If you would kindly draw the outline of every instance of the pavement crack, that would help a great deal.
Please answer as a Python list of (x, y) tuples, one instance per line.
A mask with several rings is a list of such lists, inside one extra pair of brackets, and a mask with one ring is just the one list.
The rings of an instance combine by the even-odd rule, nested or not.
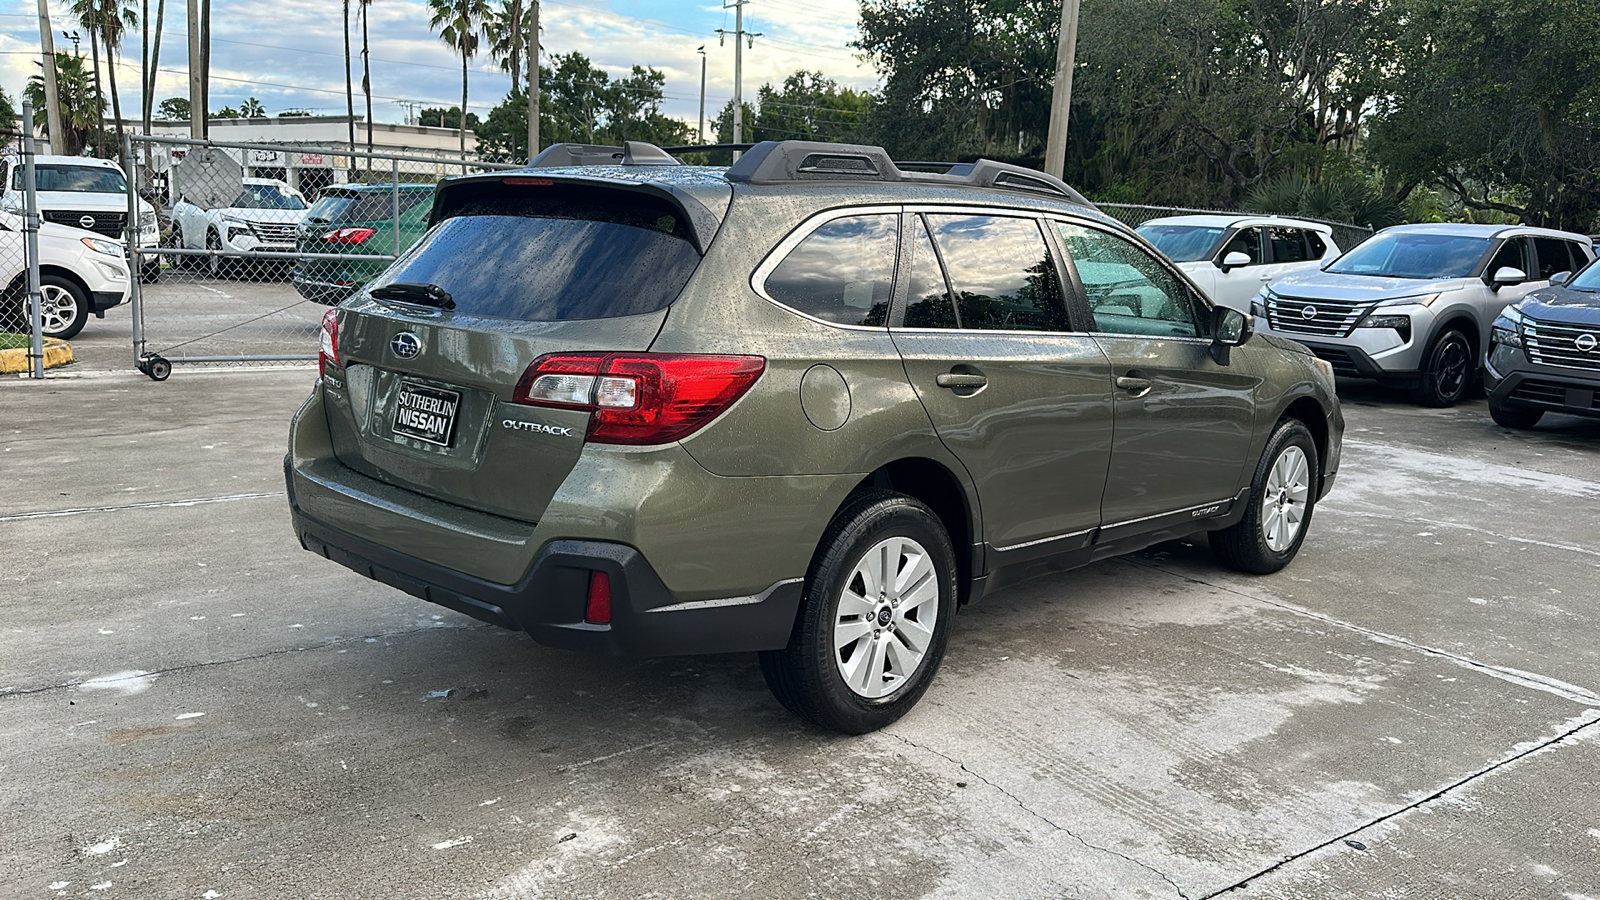
[(130, 510), (186, 507), (246, 500), (282, 497), (287, 492), (280, 491), (256, 492), (207, 497), (159, 501), (150, 501), (116, 505), (68, 508), (56, 510), (44, 510), (5, 515), (0, 515), (0, 523), (36, 519)]
[(1581, 723), (1565, 729), (1553, 737), (1517, 751), (1424, 797), (1280, 860), (1229, 885), (1204, 895), (1195, 900), (1209, 900), (1248, 887), (1252, 882), (1369, 829), (1383, 824), (1449, 795), (1525, 758), (1544, 751), (1575, 737), (1581, 732), (1600, 726), (1600, 711), (1591, 710)]
[(1480, 674), (1526, 688), (1555, 695), (1574, 702), (1600, 707), (1600, 693), (1585, 687), (1564, 682), (1548, 676), (1485, 663), (1457, 653), (1419, 643), (1406, 638), (1343, 620), (1274, 598), (1242, 590), (1234, 586), (1205, 579), (1194, 574), (1173, 569), (1156, 562), (1129, 557), (1128, 562), (1169, 576), (1222, 591), (1296, 615), (1359, 634), (1380, 643), (1445, 660)]
[(885, 730), (882, 733), (916, 749), (940, 758), (955, 766), (1008, 799), (1025, 813), (1073, 839), (1087, 849), (1117, 857), (1155, 875), (1170, 886), (1181, 900), (1191, 900), (1179, 884), (1163, 872), (1146, 862), (1113, 849), (1092, 843), (1082, 836), (1031, 807), (1011, 791), (960, 761), (938, 750), (919, 743), (901, 734)]
[[(178, 674), (196, 670), (226, 666), (298, 653), (311, 652), (393, 637), (399, 637), (439, 630), (437, 624), (422, 627), (330, 640), (305, 646), (279, 648), (260, 653), (221, 660), (213, 660), (191, 663), (145, 672), (145, 676), (151, 677)], [(29, 688), (0, 689), (0, 701), (14, 698), (40, 695), (79, 687), (92, 679), (86, 679)], [(473, 623), (456, 627), (470, 629), (489, 629), (495, 626)]]

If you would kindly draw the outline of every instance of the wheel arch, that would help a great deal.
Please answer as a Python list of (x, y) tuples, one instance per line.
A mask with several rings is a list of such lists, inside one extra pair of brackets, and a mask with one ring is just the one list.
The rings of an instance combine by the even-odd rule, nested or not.
[(1448, 331), (1455, 330), (1463, 333), (1472, 349), (1475, 365), (1481, 363), (1482, 344), (1481, 325), (1470, 314), (1463, 310), (1457, 309), (1444, 317), (1436, 324), (1424, 345), (1430, 352), (1435, 341)]
[[(89, 299), (93, 293), (87, 284), (79, 274), (68, 268), (52, 264), (40, 264), (40, 275), (41, 279), (48, 275), (54, 275), (71, 282), (82, 294), (85, 301)], [(21, 278), (26, 278), (26, 272)]]
[(1279, 417), (1279, 422), (1287, 419), (1297, 421), (1304, 425), (1311, 434), (1318, 454), (1318, 477), (1323, 476), (1321, 471), (1328, 457), (1330, 435), (1326, 412), (1319, 401), (1310, 395), (1302, 395), (1288, 404)]
[(973, 584), (979, 565), (974, 548), (979, 531), (977, 503), (968, 486), (949, 467), (938, 461), (924, 457), (904, 457), (882, 465), (864, 477), (850, 492), (841, 508), (860, 492), (875, 489), (892, 490), (912, 497), (927, 505), (943, 524), (954, 548), (958, 570), (958, 602), (964, 605), (972, 600)]

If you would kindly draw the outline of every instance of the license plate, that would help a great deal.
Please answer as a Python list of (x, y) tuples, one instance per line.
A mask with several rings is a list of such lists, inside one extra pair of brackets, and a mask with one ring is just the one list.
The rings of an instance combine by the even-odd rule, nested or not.
[(450, 446), (460, 401), (460, 392), (438, 389), (415, 383), (402, 381), (399, 388), (392, 426), (394, 433), (443, 447)]

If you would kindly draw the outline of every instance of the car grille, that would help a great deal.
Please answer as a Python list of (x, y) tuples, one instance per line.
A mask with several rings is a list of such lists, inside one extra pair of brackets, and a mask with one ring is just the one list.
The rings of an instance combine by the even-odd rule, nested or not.
[[(40, 212), (45, 221), (77, 228), (84, 228), (114, 238), (123, 238), (126, 216), (125, 212), (48, 210)], [(86, 217), (93, 220), (93, 224), (85, 225), (84, 221)]]
[[(1266, 309), (1269, 324), (1273, 331), (1330, 337), (1347, 337), (1356, 323), (1370, 308), (1370, 302), (1298, 298), (1273, 294), (1268, 297)], [(1308, 309), (1315, 313), (1310, 318), (1305, 315)]]
[(251, 223), (251, 229), (263, 243), (278, 244), (294, 244), (299, 226), (295, 223)]
[[(1509, 399), (1524, 403), (1561, 408), (1567, 408), (1568, 386), (1560, 384), (1530, 379), (1522, 381), (1511, 394)], [(1600, 410), (1600, 392), (1593, 392), (1589, 409)]]
[[(1540, 321), (1529, 318), (1524, 323), (1525, 344), (1530, 360), (1536, 364), (1596, 371), (1600, 371), (1600, 336), (1600, 327), (1576, 326)], [(1586, 334), (1590, 340), (1582, 340)]]

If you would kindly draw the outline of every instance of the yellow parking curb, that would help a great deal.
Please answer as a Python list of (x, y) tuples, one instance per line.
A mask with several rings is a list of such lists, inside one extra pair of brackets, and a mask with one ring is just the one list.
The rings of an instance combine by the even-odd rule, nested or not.
[[(74, 361), (73, 351), (69, 343), (60, 339), (45, 338), (43, 342), (44, 368), (50, 368), (68, 364)], [(25, 373), (32, 370), (28, 356), (29, 348), (0, 349), (0, 374)]]

